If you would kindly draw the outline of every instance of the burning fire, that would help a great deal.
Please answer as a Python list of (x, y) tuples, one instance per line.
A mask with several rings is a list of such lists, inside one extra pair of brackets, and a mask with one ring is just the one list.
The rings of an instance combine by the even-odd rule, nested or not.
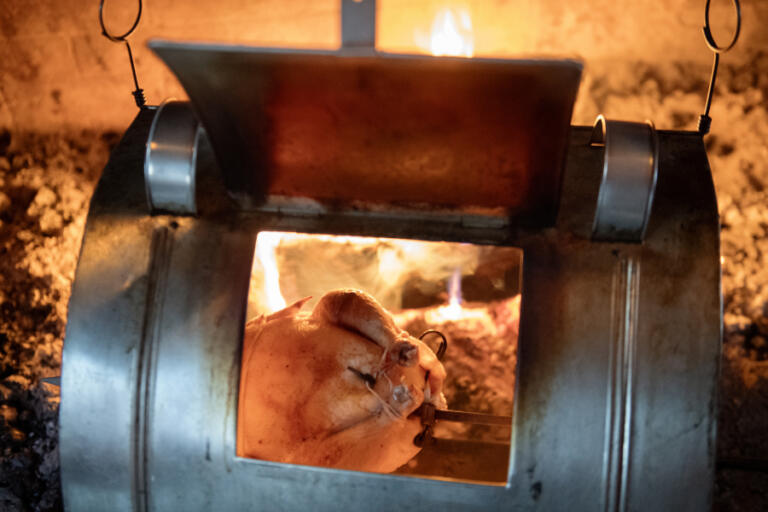
[[(287, 303), (280, 285), (280, 275), (276, 252), (279, 245), (284, 242), (294, 242), (309, 241), (342, 245), (352, 245), (360, 247), (376, 247), (377, 275), (394, 285), (414, 267), (426, 266), (434, 254), (428, 246), (436, 245), (418, 241), (389, 239), (372, 237), (350, 236), (314, 235), (297, 233), (261, 231), (257, 237), (253, 273), (264, 276), (262, 286), (264, 295), (262, 307), (266, 309), (265, 313), (272, 313), (286, 307)], [(305, 297), (292, 297), (291, 300), (297, 300)], [(374, 295), (373, 290), (368, 291)]]
[(474, 53), (474, 38), (471, 18), (467, 9), (463, 8), (442, 8), (436, 15), (433, 21), (429, 38), (418, 32), (415, 36), (418, 46), (435, 56), (449, 56), (472, 57)]
[(263, 269), (264, 279), (264, 289), (266, 296), (266, 301), (270, 313), (277, 311), (286, 307), (286, 302), (281, 292), (279, 280), (279, 272), (276, 259), (276, 250), (282, 238), (282, 234), (275, 232), (260, 232), (257, 237), (256, 248), (256, 258), (254, 263), (260, 263)]
[(450, 279), (448, 284), (449, 300), (449, 304), (446, 310), (452, 316), (460, 316), (462, 309), (461, 302), (462, 304), (461, 285), (461, 268), (456, 268)]
[(464, 309), (462, 305), (461, 280), (461, 268), (456, 268), (448, 282), (448, 287), (449, 301), (448, 305), (437, 308), (431, 316), (431, 321), (438, 323), (443, 323), (447, 321), (458, 321), (462, 319), (467, 315), (468, 311)]
[[(260, 295), (258, 312), (270, 314), (286, 307), (287, 302), (280, 284), (280, 271), (276, 251), (282, 242), (297, 244), (311, 243), (332, 244), (337, 247), (351, 244), (360, 255), (375, 253), (374, 266), (365, 285), (357, 286), (348, 282), (332, 282), (333, 287), (362, 287), (381, 285), (378, 289), (370, 288), (366, 290), (381, 301), (387, 289), (399, 288), (416, 270), (420, 276), (428, 276), (429, 281), (438, 282), (451, 272), (447, 285), (448, 303), (425, 312), (431, 323), (440, 324), (476, 318), (487, 314), (483, 308), (467, 308), (463, 306), (461, 285), (462, 269), (473, 273), (476, 263), (476, 248), (462, 244), (453, 244), (449, 247), (441, 243), (368, 237), (319, 235), (265, 231), (258, 234), (253, 268), (255, 275), (261, 276), (261, 281), (256, 286)], [(312, 280), (320, 280), (339, 269), (318, 267), (316, 261), (311, 271)], [(296, 295), (297, 291), (293, 290), (288, 297), (291, 302), (305, 297)], [(396, 309), (397, 305), (389, 304)], [(316, 292), (305, 293), (310, 295)]]
[(478, 309), (464, 308), (462, 305), (463, 302), (461, 288), (461, 269), (457, 267), (448, 282), (449, 303), (434, 310), (427, 313), (426, 318), (430, 323), (441, 324), (448, 322), (458, 322), (466, 319), (475, 318), (485, 318), (487, 314), (484, 308)]

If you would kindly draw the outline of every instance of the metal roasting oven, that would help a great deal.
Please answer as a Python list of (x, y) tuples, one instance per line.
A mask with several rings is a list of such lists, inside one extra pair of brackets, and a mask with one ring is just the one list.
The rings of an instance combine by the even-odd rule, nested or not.
[[(649, 123), (623, 123), (599, 118), (594, 127), (568, 126), (582, 68), (578, 62), (438, 58), (380, 54), (371, 50), (375, 23), (373, 2), (342, 2), (343, 48), (337, 52), (275, 50), (153, 41), (150, 46), (176, 74), (192, 100), (142, 108), (111, 157), (93, 197), (71, 299), (63, 365), (60, 418), (60, 453), (66, 510), (431, 510), (707, 510), (710, 505), (714, 469), (715, 405), (721, 323), (718, 218), (713, 185), (701, 133), (657, 130)], [(523, 292), (512, 436), (502, 456), (510, 458), (505, 480), (494, 484), (343, 471), (237, 458), (235, 443), (241, 341), (255, 236), (263, 229), (469, 242), (519, 247), (524, 253)]]

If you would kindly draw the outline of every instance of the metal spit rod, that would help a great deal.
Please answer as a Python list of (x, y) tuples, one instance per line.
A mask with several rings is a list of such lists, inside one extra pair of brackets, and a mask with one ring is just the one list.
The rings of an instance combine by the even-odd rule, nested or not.
[(426, 421), (445, 421), (467, 423), (492, 426), (502, 426), (511, 427), (511, 416), (496, 415), (447, 409), (436, 409), (434, 405), (425, 403), (418, 407), (411, 416), (431, 418)]

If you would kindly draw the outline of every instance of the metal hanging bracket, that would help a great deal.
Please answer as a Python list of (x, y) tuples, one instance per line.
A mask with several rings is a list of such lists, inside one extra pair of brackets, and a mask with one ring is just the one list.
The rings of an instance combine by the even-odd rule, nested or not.
[(152, 211), (160, 210), (180, 214), (192, 214), (196, 213), (195, 190), (195, 172), (197, 160), (197, 150), (202, 127), (188, 102), (166, 100), (158, 109), (151, 126), (147, 143), (144, 171), (148, 203)]
[(375, 52), (376, 28), (376, 0), (341, 0), (341, 45), (343, 50), (359, 50), (367, 52)]
[(595, 122), (590, 143), (594, 147), (604, 147), (604, 158), (601, 181), (591, 237), (595, 240), (622, 242), (642, 242), (650, 215), (658, 173), (658, 138), (653, 124), (649, 121), (642, 123), (619, 121), (610, 121), (600, 114)]
[(139, 85), (133, 55), (129, 41), (127, 39), (135, 30), (138, 26), (142, 16), (143, 8), (142, 0), (138, 0), (138, 7), (136, 16), (132, 25), (125, 33), (117, 35), (109, 32), (106, 27), (104, 20), (104, 4), (105, 0), (100, 0), (99, 9), (99, 22), (101, 27), (102, 35), (112, 42), (125, 44), (129, 59), (135, 89), (132, 93), (136, 104), (140, 109), (146, 106), (146, 100), (143, 89)]

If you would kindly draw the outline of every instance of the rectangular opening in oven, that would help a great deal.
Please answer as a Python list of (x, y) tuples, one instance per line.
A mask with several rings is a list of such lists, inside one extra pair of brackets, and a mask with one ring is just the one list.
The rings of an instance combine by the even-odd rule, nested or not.
[(508, 470), (521, 293), (522, 251), (516, 248), (458, 243), (263, 231), (258, 235), (250, 284), (242, 353), (238, 421), (237, 453), (240, 457), (332, 468), (442, 478), (485, 483), (506, 483)]

